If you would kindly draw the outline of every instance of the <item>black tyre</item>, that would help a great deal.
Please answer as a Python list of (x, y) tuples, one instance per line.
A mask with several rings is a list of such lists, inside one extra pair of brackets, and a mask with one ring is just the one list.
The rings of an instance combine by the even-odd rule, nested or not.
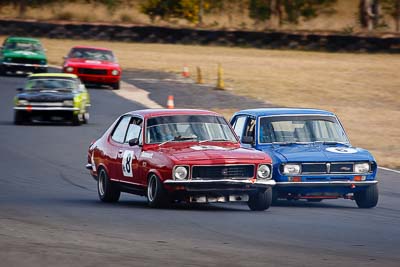
[(318, 202), (322, 202), (323, 199), (321, 198), (317, 199), (319, 198), (310, 198), (312, 199), (307, 199), (308, 202), (312, 202), (317, 203)]
[(116, 83), (111, 84), (111, 87), (115, 90), (121, 89), (120, 88), (120, 82), (116, 82)]
[(379, 195), (378, 188), (378, 187), (375, 183), (375, 185), (370, 186), (366, 189), (363, 191), (358, 192), (354, 194), (354, 198), (359, 208), (372, 208), (376, 206), (378, 202)]
[(20, 125), (24, 123), (25, 121), (25, 119), (23, 115), (25, 115), (20, 111), (15, 111), (14, 114), (14, 124), (16, 125)]
[(276, 189), (272, 189), (272, 200), (271, 205), (277, 205), (278, 203), (278, 196), (279, 194), (277, 190)]
[(251, 210), (256, 211), (263, 211), (267, 209), (271, 206), (272, 200), (272, 188), (269, 188), (264, 191), (259, 191), (256, 193), (250, 195), (249, 198), (248, 205)]
[(83, 115), (83, 122), (84, 124), (88, 124), (89, 122), (89, 120), (90, 116), (88, 112), (85, 112)]
[(116, 202), (119, 200), (120, 196), (120, 191), (117, 184), (116, 184), (110, 180), (105, 170), (101, 168), (98, 175), (97, 184), (99, 198), (101, 201), (109, 203)]
[(168, 194), (158, 176), (152, 173), (148, 180), (147, 191), (147, 193), (148, 205), (153, 208), (160, 208), (168, 206), (170, 202), (170, 200)]
[(82, 122), (78, 113), (78, 115), (73, 114), (72, 119), (72, 123), (74, 126), (78, 126), (81, 125)]

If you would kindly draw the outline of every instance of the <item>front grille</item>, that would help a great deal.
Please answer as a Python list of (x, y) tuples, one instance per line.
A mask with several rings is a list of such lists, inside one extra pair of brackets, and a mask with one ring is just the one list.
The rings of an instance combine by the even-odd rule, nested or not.
[(12, 58), (12, 62), (14, 63), (25, 64), (40, 64), (41, 60), (40, 59), (36, 59), (22, 58)]
[(107, 75), (107, 70), (105, 69), (98, 69), (82, 68), (78, 68), (78, 73), (81, 74), (85, 74), (102, 75)]
[(33, 106), (49, 106), (56, 107), (63, 106), (63, 102), (30, 102), (30, 105)]
[(353, 173), (353, 163), (331, 163), (330, 173)]
[(199, 179), (209, 180), (228, 179), (246, 179), (254, 177), (254, 165), (230, 165), (228, 166), (225, 165), (221, 166), (193, 166), (192, 171), (192, 180)]
[(302, 164), (302, 173), (306, 174), (321, 173), (326, 173), (327, 171), (327, 167), (326, 163), (304, 163), (306, 164)]
[(329, 174), (327, 173), (336, 174), (344, 174), (353, 173), (353, 171), (354, 163), (350, 162), (341, 162), (329, 163), (323, 162), (325, 163), (303, 163), (301, 164), (302, 170), (302, 174)]
[(50, 95), (46, 94), (47, 95), (40, 95), (33, 98), (27, 100), (31, 103), (35, 103), (58, 102), (63, 102), (64, 99), (60, 99), (60, 97)]

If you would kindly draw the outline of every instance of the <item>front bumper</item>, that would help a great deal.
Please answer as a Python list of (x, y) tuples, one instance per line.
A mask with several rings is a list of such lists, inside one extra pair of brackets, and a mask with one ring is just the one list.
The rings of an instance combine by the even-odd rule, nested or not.
[(48, 66), (48, 65), (35, 64), (17, 63), (3, 62), (2, 65), (5, 70), (33, 70), (31, 71), (38, 70), (47, 70)]
[(81, 74), (75, 73), (81, 80), (82, 82), (86, 83), (107, 84), (116, 83), (120, 81), (121, 77), (119, 76), (111, 76), (93, 75)]
[(170, 186), (183, 188), (187, 191), (194, 191), (198, 190), (205, 191), (220, 191), (233, 189), (236, 190), (244, 189), (245, 190), (259, 188), (267, 188), (272, 187), (277, 183), (273, 180), (267, 180), (259, 181), (250, 179), (238, 180), (227, 179), (215, 180), (175, 180), (169, 179), (164, 181), (164, 184)]
[(37, 106), (18, 106), (13, 108), (15, 109), (13, 110), (20, 110), (29, 112), (32, 111), (79, 111), (80, 109), (76, 107), (55, 107)]
[(225, 179), (221, 180), (189, 180), (183, 181), (169, 180), (163, 181), (166, 188), (176, 199), (185, 200), (194, 203), (232, 202), (242, 201), (248, 201), (250, 196), (258, 192), (267, 190), (275, 185), (275, 181), (273, 180), (262, 181), (246, 180), (234, 180)]
[(378, 183), (378, 181), (377, 180), (373, 180), (371, 181), (335, 181), (315, 182), (276, 182), (276, 186), (279, 187), (340, 187), (355, 186), (359, 187), (360, 186), (368, 186), (373, 185)]

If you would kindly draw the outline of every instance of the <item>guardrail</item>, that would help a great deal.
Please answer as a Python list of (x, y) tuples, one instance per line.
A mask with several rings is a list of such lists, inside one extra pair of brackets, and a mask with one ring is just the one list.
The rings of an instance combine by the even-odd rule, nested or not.
[(14, 20), (0, 20), (0, 35), (7, 35), (57, 38), (106, 40), (151, 43), (190, 44), (236, 46), (275, 49), (292, 49), (322, 51), (365, 52), (377, 52), (400, 53), (400, 35), (388, 34), (381, 36), (362, 36), (333, 33), (326, 34), (322, 33), (300, 32), (266, 32), (244, 31), (212, 30), (205, 30), (173, 28), (149, 26), (129, 26), (98, 24), (88, 24), (35, 22)]

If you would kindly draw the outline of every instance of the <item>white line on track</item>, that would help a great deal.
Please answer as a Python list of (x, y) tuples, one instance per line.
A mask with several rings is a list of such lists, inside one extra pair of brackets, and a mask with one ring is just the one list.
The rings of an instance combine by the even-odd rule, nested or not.
[(162, 106), (157, 103), (153, 101), (148, 97), (149, 94), (150, 93), (133, 85), (125, 82), (121, 81), (121, 89), (119, 90), (113, 90), (113, 94), (114, 93), (120, 96), (129, 100), (137, 102), (144, 105), (149, 108), (163, 108)]
[[(160, 105), (153, 101), (148, 97), (149, 93), (148, 92), (133, 85), (125, 82), (124, 83), (121, 79), (121, 89), (119, 90), (113, 90), (112, 92), (126, 99), (143, 104), (144, 105), (149, 108), (162, 108), (164, 107)], [(49, 66), (54, 68), (61, 69), (61, 67), (56, 65), (49, 65)]]
[(393, 172), (399, 174), (400, 174), (400, 171), (388, 168), (382, 167), (377, 167), (380, 169)]

